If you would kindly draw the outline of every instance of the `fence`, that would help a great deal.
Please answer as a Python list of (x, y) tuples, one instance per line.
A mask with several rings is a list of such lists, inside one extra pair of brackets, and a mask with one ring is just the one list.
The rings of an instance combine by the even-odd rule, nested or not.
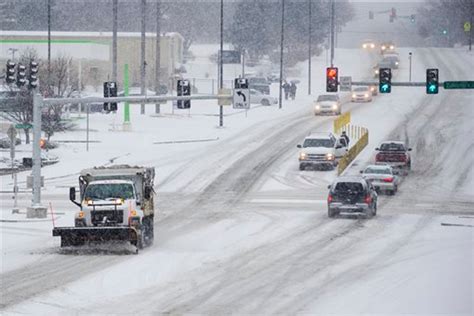
[(347, 153), (341, 158), (338, 164), (338, 175), (342, 174), (342, 173), (357, 156), (368, 144), (368, 139), (369, 134), (367, 129), (362, 127), (356, 126), (344, 126), (349, 130), (348, 134), (351, 135), (353, 139), (358, 139), (355, 145), (351, 147)]
[(334, 120), (334, 133), (339, 134), (343, 129), (346, 125), (350, 124), (351, 118), (350, 112), (346, 112)]

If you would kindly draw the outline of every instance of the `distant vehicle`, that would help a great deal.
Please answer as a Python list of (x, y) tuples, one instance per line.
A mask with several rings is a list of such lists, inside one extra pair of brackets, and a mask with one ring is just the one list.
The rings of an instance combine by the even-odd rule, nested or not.
[(312, 133), (304, 139), (303, 145), (297, 145), (297, 148), (301, 148), (299, 155), (299, 170), (305, 170), (307, 166), (318, 167), (325, 167), (333, 170), (337, 164), (337, 158), (341, 157), (346, 153), (348, 149), (340, 143), (333, 133)]
[(75, 187), (71, 187), (69, 193), (70, 200), (80, 208), (75, 214), (74, 227), (54, 227), (53, 236), (61, 236), (61, 247), (72, 246), (80, 246), (88, 242), (121, 241), (127, 241), (136, 246), (137, 250), (153, 243), (154, 229), (154, 217), (153, 184), (155, 173), (154, 168), (123, 165), (103, 167), (82, 170), (79, 177), (80, 200), (76, 202), (76, 194)]
[(382, 54), (389, 52), (393, 52), (395, 49), (395, 45), (391, 42), (383, 42), (385, 43), (381, 43), (380, 49)]
[[(130, 87), (128, 92), (128, 96), (137, 96), (141, 95), (141, 87), (133, 86), (134, 87)], [(168, 89), (167, 86), (162, 84), (160, 87), (159, 93), (160, 95), (164, 95), (168, 93)], [(145, 89), (145, 95), (155, 95), (155, 91), (147, 89)], [(116, 94), (120, 97), (125, 96), (125, 92), (123, 89)]]
[(318, 115), (326, 113), (337, 115), (340, 115), (341, 113), (342, 108), (339, 97), (337, 94), (322, 94), (324, 95), (319, 95), (316, 101), (314, 101), (314, 115)]
[(267, 75), (267, 78), (268, 82), (273, 83), (279, 82), (280, 78), (280, 75), (278, 71), (278, 73), (274, 72), (270, 73), (272, 74)]
[(376, 96), (378, 93), (378, 86), (376, 85), (370, 85), (369, 88), (372, 94), (372, 96)]
[(354, 102), (371, 102), (372, 100), (372, 93), (369, 87), (367, 86), (359, 86), (361, 87), (357, 87), (353, 88), (351, 96), (351, 101)]
[(375, 49), (376, 45), (374, 41), (372, 40), (365, 40), (362, 44), (362, 48), (365, 49)]
[(278, 99), (272, 96), (263, 94), (261, 92), (254, 89), (249, 89), (250, 91), (250, 103), (253, 104), (260, 104), (266, 106), (267, 106), (278, 103)]
[(397, 192), (399, 183), (399, 178), (395, 175), (392, 167), (388, 165), (368, 165), (365, 169), (360, 171), (362, 177), (373, 185), (377, 192), (385, 192), (388, 194), (393, 195)]
[(387, 55), (389, 54), (385, 55), (381, 61), (382, 64), (387, 64), (391, 66), (388, 68), (397, 69), (398, 69), (400, 61), (397, 55), (391, 55), (393, 54)]
[(328, 216), (332, 218), (341, 213), (363, 213), (368, 218), (375, 216), (377, 212), (377, 203), (378, 197), (374, 187), (362, 177), (358, 176), (343, 176), (337, 178), (332, 184), (328, 186), (329, 192), (327, 200), (328, 206)]
[[(0, 148), (10, 148), (11, 144), (11, 141), (9, 137), (5, 135), (0, 135)], [(15, 139), (15, 145), (20, 145), (21, 143), (21, 139), (17, 137)]]
[(411, 148), (407, 148), (403, 142), (397, 141), (388, 141), (381, 143), (380, 147), (376, 148), (377, 153), (375, 157), (375, 162), (377, 165), (382, 164), (387, 164), (394, 168), (395, 170), (399, 169), (403, 170), (407, 174), (410, 169), (411, 171), (411, 157), (409, 153), (411, 150)]
[(264, 77), (250, 77), (248, 78), (249, 88), (253, 89), (267, 95), (270, 94), (270, 84), (266, 78)]
[(379, 78), (379, 69), (382, 68), (388, 68), (393, 69), (392, 64), (391, 62), (385, 61), (382, 60), (373, 67), (373, 74), (374, 78)]

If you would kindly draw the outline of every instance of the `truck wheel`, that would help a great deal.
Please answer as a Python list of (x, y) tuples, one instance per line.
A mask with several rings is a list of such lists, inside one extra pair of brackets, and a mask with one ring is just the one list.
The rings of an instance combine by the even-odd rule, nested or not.
[(336, 212), (330, 208), (328, 208), (328, 217), (331, 218), (335, 217), (335, 216), (337, 212)]
[(299, 170), (301, 171), (305, 170), (305, 166), (302, 164), (299, 165)]
[(262, 105), (265, 106), (269, 106), (270, 104), (269, 100), (267, 99), (262, 99), (261, 102)]
[(144, 238), (146, 242), (145, 245), (148, 246), (152, 245), (154, 240), (154, 218), (153, 216), (149, 216), (149, 217), (144, 218), (144, 226), (143, 224), (144, 232)]
[(67, 247), (72, 246), (72, 240), (70, 238), (62, 237), (61, 238), (61, 242), (60, 246), (63, 247)]

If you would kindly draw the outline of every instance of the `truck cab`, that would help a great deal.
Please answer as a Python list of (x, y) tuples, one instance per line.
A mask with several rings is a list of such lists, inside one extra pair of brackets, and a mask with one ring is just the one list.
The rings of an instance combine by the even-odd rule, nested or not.
[(333, 133), (313, 133), (305, 138), (302, 145), (297, 145), (301, 150), (299, 154), (299, 170), (305, 170), (307, 166), (316, 167), (325, 167), (333, 170), (337, 164), (338, 159), (342, 157), (348, 151), (347, 145), (340, 142)]

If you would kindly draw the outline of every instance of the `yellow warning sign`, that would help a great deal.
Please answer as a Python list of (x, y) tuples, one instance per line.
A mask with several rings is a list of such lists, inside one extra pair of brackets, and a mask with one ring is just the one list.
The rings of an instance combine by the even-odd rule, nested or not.
[(466, 32), (470, 32), (471, 30), (471, 23), (469, 22), (465, 22), (464, 25), (464, 31)]

